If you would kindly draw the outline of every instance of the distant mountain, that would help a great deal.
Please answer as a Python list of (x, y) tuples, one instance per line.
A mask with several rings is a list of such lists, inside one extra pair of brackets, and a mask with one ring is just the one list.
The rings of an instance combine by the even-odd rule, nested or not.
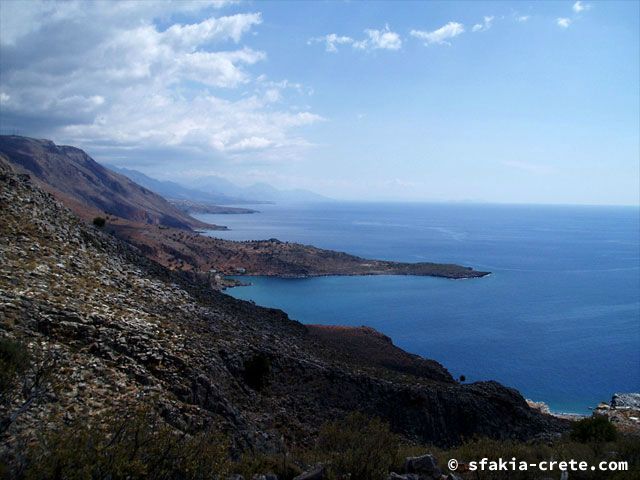
[(185, 200), (218, 204), (228, 204), (247, 203), (246, 199), (239, 198), (227, 195), (215, 193), (214, 191), (208, 192), (190, 188), (171, 181), (163, 181), (152, 178), (141, 172), (136, 170), (119, 167), (109, 164), (104, 164), (105, 167), (127, 177), (142, 186), (159, 194), (168, 199)]
[(281, 190), (265, 183), (257, 183), (247, 187), (240, 187), (220, 177), (214, 176), (206, 176), (196, 179), (189, 184), (191, 188), (206, 192), (215, 192), (226, 195), (248, 199), (258, 199), (263, 201), (282, 203), (323, 202), (332, 200), (331, 199), (311, 191), (300, 189)]
[(52, 141), (18, 136), (0, 136), (0, 155), (19, 171), (30, 174), (41, 187), (63, 200), (82, 216), (105, 212), (132, 221), (190, 229), (208, 227), (205, 223), (198, 221), (172, 205), (159, 195), (127, 178), (104, 167), (95, 161), (83, 151), (75, 147), (55, 145)]
[(194, 179), (188, 184), (157, 180), (139, 171), (107, 164), (107, 168), (126, 176), (137, 183), (169, 199), (173, 199), (225, 205), (233, 204), (280, 203), (293, 203), (330, 201), (331, 199), (307, 190), (299, 189), (281, 190), (265, 183), (257, 183), (247, 187), (241, 187), (221, 177), (215, 176), (207, 176)]

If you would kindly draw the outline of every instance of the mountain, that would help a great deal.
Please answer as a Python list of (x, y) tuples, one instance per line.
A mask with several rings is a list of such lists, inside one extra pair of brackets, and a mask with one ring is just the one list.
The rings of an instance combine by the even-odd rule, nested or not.
[(190, 183), (190, 187), (205, 192), (216, 192), (235, 197), (246, 199), (258, 199), (262, 201), (281, 203), (292, 203), (321, 202), (332, 201), (329, 198), (307, 190), (300, 189), (282, 190), (265, 183), (257, 183), (247, 187), (240, 187), (220, 177), (214, 176), (207, 176), (195, 179)]
[[(218, 444), (238, 454), (278, 453), (282, 459), (288, 446), (313, 446), (323, 425), (356, 411), (389, 422), (392, 430), (408, 440), (448, 445), (479, 435), (497, 438), (527, 439), (565, 429), (567, 423), (531, 409), (519, 392), (493, 382), (457, 383), (442, 365), (399, 350), (388, 338), (369, 329), (308, 327), (290, 319), (283, 311), (259, 307), (212, 290), (205, 277), (166, 269), (102, 228), (87, 225), (24, 174), (16, 174), (12, 165), (0, 158), (0, 340), (3, 361), (13, 361), (16, 368), (2, 371), (3, 400), (0, 404), (0, 461), (8, 478), (31, 459), (36, 467), (50, 465), (55, 475), (35, 475), (31, 478), (67, 478), (59, 469), (76, 467), (75, 460), (91, 463), (91, 456), (83, 456), (102, 432), (114, 432), (97, 442), (107, 450), (133, 427), (131, 449), (124, 452), (130, 461), (157, 444), (153, 459), (177, 453), (159, 439), (195, 439), (194, 449), (203, 435), (218, 432), (229, 440)], [(151, 417), (165, 425), (151, 438), (148, 432)], [(47, 144), (33, 149), (50, 148), (49, 158), (61, 155), (59, 147)], [(186, 478), (181, 476), (149, 476), (141, 474), (129, 478)], [(34, 457), (31, 448), (35, 446), (43, 450)], [(169, 437), (158, 436), (168, 429)], [(83, 180), (91, 184), (93, 175)]]
[(138, 222), (189, 229), (208, 227), (205, 223), (198, 221), (172, 205), (159, 195), (135, 183), (128, 178), (104, 167), (95, 161), (82, 150), (69, 146), (59, 146), (48, 140), (41, 140), (18, 136), (0, 136), (0, 155), (19, 170), (33, 176), (40, 186), (66, 202), (85, 216), (105, 214), (117, 215), (122, 218)]
[(187, 185), (171, 181), (163, 181), (155, 179), (139, 171), (111, 165), (105, 163), (106, 167), (159, 194), (168, 199), (184, 200), (221, 205), (238, 204), (285, 203), (323, 202), (332, 200), (313, 192), (301, 189), (280, 190), (266, 183), (256, 183), (250, 186), (244, 187), (239, 186), (221, 177), (215, 176), (206, 176), (194, 179)]
[(159, 194), (167, 199), (186, 200), (198, 202), (204, 202), (216, 204), (230, 204), (247, 203), (245, 199), (235, 197), (222, 194), (217, 194), (214, 190), (207, 192), (187, 187), (175, 182), (169, 181), (163, 181), (152, 178), (139, 171), (116, 166), (105, 163), (105, 167), (120, 174), (125, 176), (140, 185)]

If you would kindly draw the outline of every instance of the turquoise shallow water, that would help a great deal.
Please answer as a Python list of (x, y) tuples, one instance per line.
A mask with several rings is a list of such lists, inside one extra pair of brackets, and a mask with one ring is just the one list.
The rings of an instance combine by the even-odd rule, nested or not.
[(547, 402), (555, 411), (584, 412), (617, 391), (640, 391), (640, 211), (636, 208), (612, 207), (511, 206), (423, 204), (349, 204), (334, 203), (300, 206), (259, 205), (261, 213), (252, 215), (199, 215), (201, 219), (230, 226), (231, 232), (211, 232), (219, 237), (241, 240), (271, 238), (304, 243), (370, 257), (404, 261), (454, 262), (492, 271), (491, 277), (457, 281), (424, 277), (328, 277), (304, 279), (251, 278), (252, 286), (229, 290), (230, 295), (285, 310), (293, 318), (306, 323), (369, 325), (387, 334), (403, 349), (440, 361), (455, 375), (464, 374), (468, 380), (495, 379), (520, 390), (526, 397)]

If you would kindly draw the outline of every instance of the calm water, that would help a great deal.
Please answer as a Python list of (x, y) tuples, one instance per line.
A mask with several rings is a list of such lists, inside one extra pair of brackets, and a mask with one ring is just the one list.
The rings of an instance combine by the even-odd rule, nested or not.
[(453, 262), (493, 271), (491, 277), (458, 281), (421, 277), (331, 277), (304, 279), (251, 278), (252, 286), (229, 290), (230, 295), (287, 311), (291, 317), (305, 323), (369, 325), (389, 335), (396, 344), (409, 351), (440, 361), (456, 376), (464, 373), (468, 380), (495, 379), (520, 390), (526, 397), (547, 402), (555, 411), (584, 412), (617, 391), (640, 391), (640, 211), (636, 208), (589, 207), (499, 206), (410, 204), (329, 204), (291, 207), (260, 205), (261, 213), (253, 215), (200, 215), (202, 219), (230, 226), (230, 232), (213, 232), (219, 237), (238, 240), (276, 238), (340, 250), (367, 257), (413, 262), (420, 261)]

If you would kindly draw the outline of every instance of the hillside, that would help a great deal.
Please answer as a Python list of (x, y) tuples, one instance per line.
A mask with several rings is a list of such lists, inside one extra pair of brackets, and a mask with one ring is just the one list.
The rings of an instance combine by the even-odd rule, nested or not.
[[(324, 275), (378, 275), (382, 274), (423, 275), (451, 278), (470, 278), (486, 276), (489, 272), (480, 272), (468, 267), (430, 263), (404, 263), (364, 259), (344, 253), (320, 249), (312, 246), (270, 240), (253, 242), (233, 242), (205, 236), (189, 230), (193, 228), (212, 230), (227, 228), (206, 224), (193, 218), (183, 211), (184, 205), (174, 206), (158, 195), (126, 178), (99, 165), (81, 150), (73, 147), (57, 146), (50, 141), (11, 136), (0, 136), (0, 156), (20, 172), (27, 172), (39, 186), (51, 193), (82, 218), (89, 222), (96, 216), (106, 215), (107, 231), (136, 246), (149, 258), (171, 269), (208, 273), (212, 270), (225, 274), (263, 275), (297, 277)], [(231, 209), (227, 213), (249, 213), (254, 211), (243, 209), (237, 210)]]
[[(7, 163), (0, 159), (0, 339), (22, 342), (45, 375), (26, 379), (41, 378), (35, 390), (16, 385), (15, 391), (4, 390), (0, 410), (0, 457), (11, 465), (20, 460), (25, 448), (44, 431), (51, 431), (76, 421), (85, 422), (105, 411), (123, 412), (142, 403), (150, 405), (170, 428), (191, 434), (212, 427), (230, 437), (232, 451), (281, 451), (282, 443), (310, 444), (323, 423), (356, 410), (384, 419), (404, 438), (450, 445), (479, 433), (490, 437), (525, 439), (563, 429), (566, 423), (530, 409), (520, 393), (491, 381), (463, 385), (455, 382), (441, 365), (402, 352), (381, 336), (366, 332), (353, 340), (346, 334), (334, 343), (329, 331), (316, 331), (290, 319), (281, 311), (258, 307), (211, 290), (207, 284), (186, 273), (170, 271), (142, 256), (138, 250), (97, 228), (87, 225), (24, 175), (15, 174)], [(377, 346), (382, 341), (390, 350), (389, 360), (384, 360), (383, 348), (370, 364), (358, 351), (368, 352), (368, 335)], [(256, 381), (255, 362), (264, 364)]]
[(0, 136), (0, 155), (20, 170), (33, 176), (41, 186), (65, 202), (80, 215), (88, 216), (109, 214), (133, 221), (187, 229), (208, 227), (215, 228), (191, 217), (155, 193), (135, 183), (126, 177), (111, 171), (96, 162), (82, 150), (69, 146), (59, 146), (48, 140), (41, 140), (17, 136)]
[(276, 239), (253, 241), (230, 241), (175, 229), (142, 225), (109, 218), (107, 229), (141, 250), (151, 259), (169, 268), (190, 271), (219, 273), (229, 275), (256, 275), (300, 278), (305, 277), (333, 275), (407, 275), (430, 276), (454, 279), (485, 277), (489, 272), (475, 270), (465, 266), (424, 262), (418, 263), (407, 263), (367, 259), (341, 252), (322, 249), (313, 246), (280, 241)]

